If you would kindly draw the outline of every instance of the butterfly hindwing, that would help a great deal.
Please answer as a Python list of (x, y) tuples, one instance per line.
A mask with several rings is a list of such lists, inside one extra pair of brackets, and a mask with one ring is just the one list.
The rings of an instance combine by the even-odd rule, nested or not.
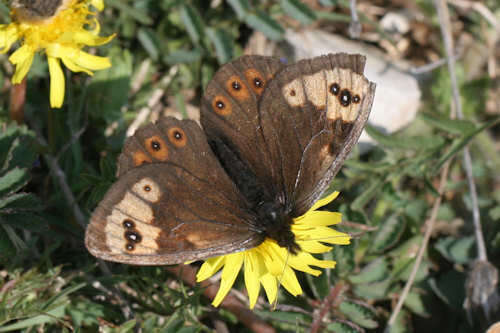
[(86, 245), (90, 252), (96, 256), (108, 260), (141, 265), (156, 264), (173, 264), (227, 253), (252, 247), (262, 240), (255, 231), (253, 214), (248, 213), (245, 199), (226, 174), (211, 151), (200, 127), (193, 121), (180, 121), (171, 117), (162, 119), (156, 124), (148, 125), (129, 138), (119, 159), (119, 179), (109, 190), (93, 214), (86, 233)]

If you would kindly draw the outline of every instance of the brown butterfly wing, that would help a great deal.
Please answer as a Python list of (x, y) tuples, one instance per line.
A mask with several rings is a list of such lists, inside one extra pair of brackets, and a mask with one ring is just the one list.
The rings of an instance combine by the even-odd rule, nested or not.
[(119, 158), (119, 179), (109, 190), (93, 214), (86, 232), (85, 244), (93, 255), (108, 260), (139, 265), (162, 264), (174, 264), (228, 253), (253, 247), (262, 241), (261, 236), (255, 232), (255, 218), (246, 207), (246, 201), (221, 167), (207, 143), (203, 132), (195, 122), (187, 120), (181, 121), (168, 117), (141, 129), (126, 141), (123, 152)]
[[(265, 187), (271, 198), (283, 205), (292, 216), (299, 216), (307, 211), (318, 198), (342, 165), (344, 160), (355, 144), (368, 118), (376, 86), (363, 77), (365, 58), (359, 55), (349, 55), (344, 53), (319, 57), (284, 66), (275, 58), (267, 57), (248, 56), (224, 66), (219, 70), (207, 88), (201, 114), (201, 121), (209, 140), (221, 140), (231, 147), (239, 158), (252, 170), (261, 185)], [(269, 77), (260, 93), (247, 98), (241, 98), (239, 90), (233, 86), (234, 78), (248, 71), (262, 73), (259, 77)], [(251, 91), (252, 80), (243, 80), (245, 91)], [(230, 175), (237, 182), (238, 173), (229, 170)]]
[(375, 91), (375, 85), (367, 80), (363, 75), (365, 56), (339, 53), (300, 61), (287, 67), (278, 73), (268, 86), (262, 97), (259, 110), (261, 126), (268, 149), (271, 153), (272, 165), (272, 173), (282, 185), (286, 205), (292, 216), (299, 216), (305, 213), (319, 197), (339, 170), (347, 156), (357, 141), (368, 119)]
[[(272, 160), (269, 155), (260, 126), (260, 121), (258, 112), (260, 99), (267, 86), (277, 72), (285, 67), (276, 57), (255, 56), (243, 56), (221, 67), (207, 86), (202, 100), (201, 115), (201, 123), (209, 141), (220, 140), (238, 155), (238, 158), (246, 163), (259, 181), (260, 185), (266, 187), (270, 196), (277, 194), (275, 179), (270, 173)], [(237, 183), (241, 174), (240, 169), (230, 170), (226, 169)], [(219, 154), (222, 160), (228, 160)]]

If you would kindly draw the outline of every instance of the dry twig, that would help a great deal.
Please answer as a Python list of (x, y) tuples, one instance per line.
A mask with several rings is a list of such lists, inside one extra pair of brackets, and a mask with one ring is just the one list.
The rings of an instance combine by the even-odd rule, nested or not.
[[(451, 32), (451, 27), (449, 13), (445, 0), (435, 0), (435, 5), (437, 9), (443, 41), (444, 41), (449, 74), (450, 76), (453, 94), (453, 100), (457, 119), (463, 119), (462, 105), (461, 105), (459, 89), (456, 76), (455, 67), (455, 61), (452, 56), (453, 48), (453, 42)], [(487, 261), (487, 256), (485, 244), (481, 226), (476, 186), (473, 176), (471, 158), (469, 149), (465, 146), (464, 151), (464, 167), (467, 177), (472, 203), (473, 220), (478, 254), (478, 260)]]
[(324, 301), (320, 310), (317, 315), (314, 319), (311, 328), (310, 333), (315, 333), (319, 332), (322, 326), (323, 319), (330, 310), (334, 303), (337, 299), (341, 293), (344, 288), (344, 284), (340, 281), (335, 287), (331, 289), (330, 293)]

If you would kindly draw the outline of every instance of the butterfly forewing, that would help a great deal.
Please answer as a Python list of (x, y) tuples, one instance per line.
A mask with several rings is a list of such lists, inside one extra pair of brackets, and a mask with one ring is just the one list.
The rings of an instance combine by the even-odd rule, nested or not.
[(211, 151), (199, 126), (194, 121), (180, 121), (173, 118), (163, 118), (159, 123), (147, 126), (126, 141), (124, 150), (119, 159), (119, 179), (109, 190), (93, 214), (86, 235), (86, 245), (90, 252), (98, 257), (108, 260), (142, 265), (153, 264), (173, 264), (237, 251), (255, 246), (263, 239), (255, 232), (253, 215), (248, 212), (245, 199), (227, 176)]
[[(210, 141), (222, 140), (232, 147), (237, 157), (253, 172), (258, 183), (267, 190), (269, 197), (263, 196), (264, 200), (270, 199), (284, 206), (292, 216), (298, 216), (306, 212), (319, 197), (338, 170), (356, 142), (368, 118), (375, 88), (363, 75), (365, 57), (358, 55), (350, 55), (341, 53), (301, 61), (284, 67), (276, 58), (249, 56), (223, 66), (208, 85), (201, 114), (201, 122)], [(232, 84), (235, 77), (245, 77), (242, 73), (270, 73), (259, 77), (269, 76), (262, 91), (254, 95), (241, 94)], [(241, 174), (226, 167), (232, 179), (237, 182)], [(251, 91), (252, 81), (244, 79), (245, 91)]]
[(262, 129), (266, 144), (271, 154), (273, 174), (280, 175), (287, 207), (293, 216), (299, 216), (306, 212), (319, 197), (340, 168), (346, 157), (357, 141), (368, 118), (374, 96), (375, 86), (362, 75), (366, 58), (359, 55), (335, 54), (301, 61), (291, 65), (279, 72), (267, 88), (262, 97), (259, 110)]
[[(260, 98), (273, 78), (285, 65), (276, 58), (260, 56), (243, 56), (223, 66), (209, 83), (202, 100), (201, 115), (201, 123), (209, 141), (220, 141), (238, 155), (236, 156), (249, 166), (262, 187), (272, 196), (276, 191), (277, 183), (273, 181), (274, 177), (270, 173), (272, 163), (260, 127), (258, 112)], [(239, 168), (232, 170), (230, 165), (225, 168), (236, 183), (241, 176)]]

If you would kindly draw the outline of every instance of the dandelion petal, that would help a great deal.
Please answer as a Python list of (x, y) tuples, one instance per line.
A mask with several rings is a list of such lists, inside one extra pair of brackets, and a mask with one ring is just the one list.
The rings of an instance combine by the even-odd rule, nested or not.
[(65, 81), (63, 72), (60, 63), (59, 59), (51, 57), (48, 57), (48, 61), (50, 76), (50, 101), (51, 107), (56, 108), (60, 108), (63, 103), (65, 91)]
[(244, 257), (244, 253), (236, 253), (226, 256), (226, 262), (222, 274), (220, 287), (217, 294), (212, 303), (214, 306), (218, 306), (229, 292), (241, 268), (243, 261)]

